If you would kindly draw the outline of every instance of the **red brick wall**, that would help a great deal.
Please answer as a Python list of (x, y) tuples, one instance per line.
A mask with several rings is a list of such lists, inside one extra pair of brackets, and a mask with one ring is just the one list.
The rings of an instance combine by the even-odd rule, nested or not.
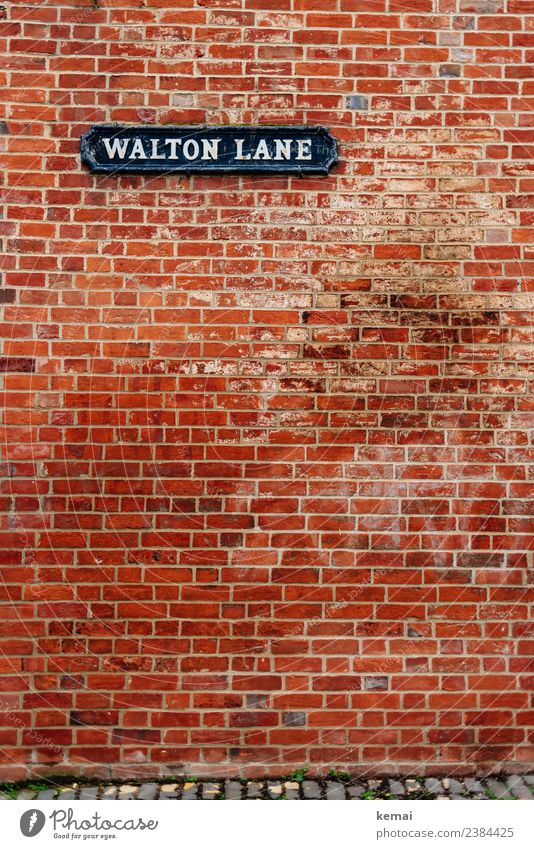
[[(188, 772), (281, 774), (295, 765), (379, 772), (526, 768), (534, 760), (529, 590), (529, 364), (532, 352), (527, 298), (533, 271), (534, 179), (531, 166), (534, 44), (526, 0), (81, 0), (3, 6), (1, 79), (7, 96), (2, 118), (3, 351), (2, 584), (5, 602), (1, 624), (3, 778), (39, 771), (145, 774)], [(79, 137), (92, 123), (290, 123), (327, 125), (340, 142), (340, 162), (328, 177), (117, 177), (92, 175), (80, 164)]]

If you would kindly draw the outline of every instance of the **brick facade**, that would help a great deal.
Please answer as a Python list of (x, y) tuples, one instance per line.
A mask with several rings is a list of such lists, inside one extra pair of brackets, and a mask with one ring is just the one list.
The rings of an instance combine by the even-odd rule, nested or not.
[[(278, 775), (306, 763), (316, 772), (334, 766), (361, 773), (525, 770), (534, 762), (529, 571), (529, 421), (532, 353), (528, 293), (534, 274), (533, 74), (534, 42), (527, 0), (49, 0), (2, 8), (2, 220), (3, 388), (1, 702), (5, 712), (1, 777), (14, 779), (36, 772), (138, 775), (173, 773)], [(327, 177), (92, 176), (80, 162), (79, 138), (94, 122), (143, 124), (323, 124), (340, 140), (340, 162)]]

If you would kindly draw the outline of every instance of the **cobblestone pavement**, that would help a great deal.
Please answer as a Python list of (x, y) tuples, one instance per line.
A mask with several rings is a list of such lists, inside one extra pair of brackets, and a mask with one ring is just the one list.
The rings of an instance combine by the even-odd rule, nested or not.
[(0, 791), (0, 799), (49, 800), (67, 801), (74, 800), (222, 800), (352, 800), (385, 799), (405, 800), (416, 799), (475, 799), (479, 800), (498, 799), (534, 799), (534, 775), (517, 775), (484, 779), (464, 778), (429, 778), (353, 780), (343, 774), (334, 774), (320, 780), (297, 777), (274, 780), (211, 780), (194, 778), (172, 780), (168, 778), (146, 783), (114, 784), (54, 784), (44, 781), (36, 781), (18, 785), (2, 784)]

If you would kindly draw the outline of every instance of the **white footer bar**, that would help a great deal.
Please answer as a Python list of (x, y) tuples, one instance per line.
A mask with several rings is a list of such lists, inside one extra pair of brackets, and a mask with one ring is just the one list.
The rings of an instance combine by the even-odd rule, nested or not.
[(284, 849), (325, 849), (340, 844), (345, 849), (450, 849), (477, 849), (481, 847), (495, 849), (533, 849), (534, 801), (380, 801), (370, 800), (334, 805), (310, 800), (297, 804), (272, 801), (268, 803), (194, 805), (175, 800), (149, 801), (29, 801), (15, 800), (1, 804), (3, 845), (7, 847), (33, 847), (37, 849), (67, 845), (165, 849), (176, 847), (191, 849), (272, 849), (274, 843)]

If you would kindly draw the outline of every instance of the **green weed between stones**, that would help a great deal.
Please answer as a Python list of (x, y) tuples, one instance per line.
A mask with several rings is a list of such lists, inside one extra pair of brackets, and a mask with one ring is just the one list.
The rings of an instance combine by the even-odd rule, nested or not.
[(289, 779), (298, 782), (302, 782), (306, 777), (308, 773), (309, 769), (308, 767), (299, 768), (294, 770), (290, 773)]
[(350, 781), (351, 777), (351, 773), (347, 771), (339, 771), (335, 768), (331, 768), (328, 774), (328, 778), (335, 781), (341, 781), (343, 782)]
[(19, 789), (16, 785), (8, 783), (6, 784), (0, 784), (0, 792), (3, 792), (7, 797), (12, 799), (16, 799), (18, 795)]

